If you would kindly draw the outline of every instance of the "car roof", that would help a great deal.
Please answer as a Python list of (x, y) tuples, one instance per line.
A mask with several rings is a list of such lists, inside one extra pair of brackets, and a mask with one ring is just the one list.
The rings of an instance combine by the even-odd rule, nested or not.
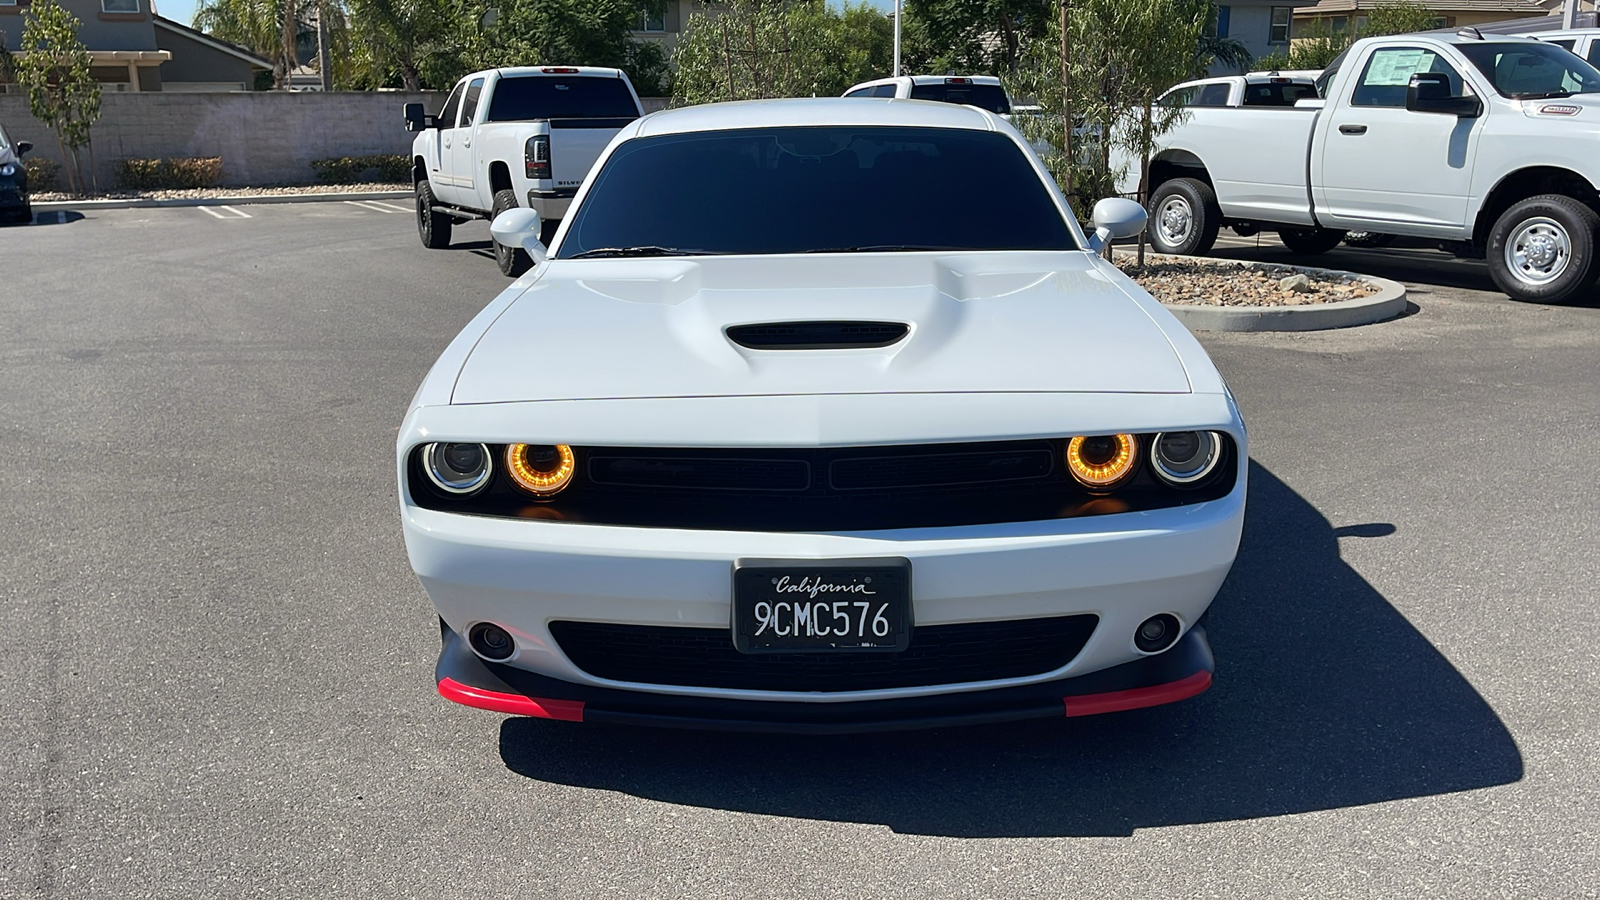
[(997, 76), (983, 75), (902, 75), (876, 79), (855, 84), (850, 86), (847, 91), (878, 85), (907, 83), (914, 84), (937, 84), (942, 83), (951, 78), (961, 78), (975, 84), (998, 86), (1002, 83)]
[(800, 98), (727, 102), (692, 106), (656, 112), (639, 120), (636, 135), (643, 136), (748, 128), (791, 126), (915, 126), (985, 130), (997, 130), (998, 117), (980, 108), (943, 102), (884, 98), (878, 102), (864, 103), (855, 98)]
[(620, 69), (613, 68), (582, 66), (519, 66), (486, 70), (477, 74), (496, 73), (503, 77), (545, 76), (568, 75), (599, 77), (619, 77), (623, 74)]
[(1521, 36), (1543, 39), (1551, 37), (1575, 37), (1600, 35), (1600, 27), (1584, 27), (1586, 28), (1558, 29), (1523, 33)]

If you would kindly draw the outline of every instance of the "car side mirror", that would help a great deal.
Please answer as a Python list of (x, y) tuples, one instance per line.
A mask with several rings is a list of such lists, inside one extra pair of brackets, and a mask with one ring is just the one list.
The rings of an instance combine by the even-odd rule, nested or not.
[(423, 103), (406, 103), (403, 108), (405, 127), (408, 132), (419, 132), (436, 126), (437, 121), (436, 117), (427, 115)]
[(15, 146), (15, 154), (19, 159), (33, 149), (33, 143), (26, 141), (18, 141)]
[(501, 213), (491, 223), (491, 233), (495, 240), (503, 246), (522, 249), (527, 252), (535, 266), (541, 265), (548, 257), (548, 250), (540, 240), (542, 223), (539, 214), (534, 210), (518, 207)]
[(1097, 254), (1113, 240), (1135, 237), (1143, 231), (1147, 222), (1147, 213), (1143, 206), (1132, 200), (1124, 198), (1105, 198), (1096, 203), (1092, 212), (1092, 220), (1095, 230), (1089, 239), (1089, 249)]
[(1456, 96), (1452, 94), (1448, 76), (1443, 73), (1418, 73), (1411, 76), (1406, 92), (1406, 109), (1413, 112), (1452, 115), (1462, 118), (1476, 118), (1482, 114), (1482, 101), (1474, 96)]

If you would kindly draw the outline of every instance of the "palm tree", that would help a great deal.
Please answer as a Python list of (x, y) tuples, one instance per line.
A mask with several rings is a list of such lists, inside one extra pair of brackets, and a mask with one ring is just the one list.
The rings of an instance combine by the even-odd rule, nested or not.
[(275, 87), (284, 89), (288, 88), (290, 72), (299, 65), (296, 39), (301, 26), (296, 0), (202, 0), (193, 18), (193, 27), (221, 39), (244, 47), (272, 62)]

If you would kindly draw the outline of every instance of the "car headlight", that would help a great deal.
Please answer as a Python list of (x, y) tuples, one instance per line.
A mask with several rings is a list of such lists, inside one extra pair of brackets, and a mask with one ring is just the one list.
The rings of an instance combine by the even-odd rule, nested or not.
[(1222, 456), (1222, 441), (1217, 433), (1209, 431), (1161, 432), (1154, 437), (1151, 455), (1153, 468), (1160, 479), (1173, 486), (1185, 487), (1197, 484), (1213, 473)]
[(1073, 478), (1086, 487), (1095, 490), (1109, 489), (1123, 481), (1135, 471), (1138, 460), (1138, 442), (1132, 433), (1096, 436), (1075, 436), (1068, 443), (1065, 454), (1068, 469)]
[(486, 445), (474, 443), (434, 443), (425, 447), (423, 452), (424, 468), (430, 481), (438, 488), (452, 494), (469, 494), (478, 491), (488, 483), (492, 474), (492, 456)]
[(16, 173), (17, 169), (15, 165), (8, 163), (4, 164), (0, 164), (0, 177), (11, 177)]
[(507, 446), (505, 453), (506, 470), (514, 483), (523, 490), (540, 498), (548, 498), (558, 493), (569, 485), (576, 471), (575, 456), (571, 447), (567, 445), (544, 445), (512, 444)]

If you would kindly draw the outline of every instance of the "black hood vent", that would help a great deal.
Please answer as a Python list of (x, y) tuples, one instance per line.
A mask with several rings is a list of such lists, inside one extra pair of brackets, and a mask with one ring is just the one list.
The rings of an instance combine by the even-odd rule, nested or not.
[(761, 350), (813, 350), (887, 347), (903, 339), (910, 329), (906, 323), (850, 321), (805, 321), (751, 324), (727, 327), (726, 332), (729, 339), (744, 347)]

